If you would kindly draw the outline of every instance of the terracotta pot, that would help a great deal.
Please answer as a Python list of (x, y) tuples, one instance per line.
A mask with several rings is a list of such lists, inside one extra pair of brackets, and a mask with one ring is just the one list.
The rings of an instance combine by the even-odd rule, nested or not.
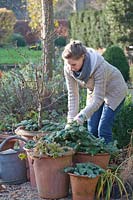
[(64, 198), (64, 197), (68, 196), (69, 190), (69, 182), (70, 184), (69, 175), (63, 172), (64, 168), (72, 165), (72, 154), (68, 155), (65, 155), (61, 157), (56, 158), (46, 157), (38, 158), (34, 158), (34, 165), (33, 163), (35, 174), (36, 182), (39, 195), (41, 198), (52, 199)]
[[(27, 175), (28, 179), (30, 182), (32, 187), (36, 187), (35, 175), (33, 165), (32, 161), (33, 163), (33, 161), (29, 154), (30, 150), (24, 148), (27, 154), (27, 159), (28, 159), (26, 163), (27, 165)], [(41, 132), (37, 131), (28, 131), (23, 128), (25, 127), (20, 127), (22, 126), (18, 127), (15, 131), (15, 133), (23, 138), (28, 141), (28, 140), (32, 140), (34, 136), (41, 135), (45, 135)], [(20, 145), (22, 148), (24, 145), (24, 144), (21, 140)]]
[(18, 127), (15, 131), (16, 134), (23, 137), (24, 139), (28, 140), (32, 140), (34, 136), (41, 135), (43, 135), (47, 133), (43, 133), (39, 131), (28, 131), (23, 128), (25, 127), (20, 127), (22, 126)]
[(110, 155), (107, 153), (100, 153), (93, 156), (89, 154), (81, 152), (77, 152), (73, 157), (73, 164), (75, 165), (76, 163), (91, 162), (95, 164), (100, 166), (101, 168), (106, 169), (108, 165), (110, 159)]
[(36, 187), (35, 172), (34, 173), (33, 163), (34, 161), (30, 155), (31, 150), (29, 149), (24, 148), (25, 152), (26, 151), (28, 162), (27, 172), (27, 176), (30, 181), (30, 183), (32, 187)]
[(75, 200), (94, 200), (95, 194), (95, 192), (97, 184), (99, 177), (98, 175), (96, 178), (91, 178), (84, 176), (80, 176), (73, 174), (69, 173), (71, 185), (72, 191), (72, 199)]
[[(15, 139), (14, 139), (7, 141), (7, 143), (2, 147), (2, 151), (12, 148), (11, 149), (15, 148), (14, 147), (14, 145), (17, 140)], [(5, 139), (9, 137), (11, 135), (5, 134), (0, 134), (0, 143), (2, 143)]]

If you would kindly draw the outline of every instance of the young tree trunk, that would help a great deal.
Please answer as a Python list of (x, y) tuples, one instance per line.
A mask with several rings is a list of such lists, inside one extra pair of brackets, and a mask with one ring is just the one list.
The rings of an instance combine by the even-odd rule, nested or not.
[(54, 58), (54, 46), (53, 42), (54, 32), (53, 13), (53, 0), (41, 0), (42, 6), (42, 32), (43, 48), (43, 57), (44, 69), (47, 74), (48, 80), (52, 78), (52, 73), (53, 67), (52, 58)]

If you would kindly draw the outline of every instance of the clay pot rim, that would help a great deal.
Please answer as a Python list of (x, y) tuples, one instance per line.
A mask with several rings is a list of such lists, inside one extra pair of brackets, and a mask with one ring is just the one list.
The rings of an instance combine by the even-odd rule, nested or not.
[(79, 175), (72, 173), (69, 172), (69, 174), (68, 172), (69, 176), (70, 176), (78, 177), (85, 178), (89, 179), (87, 178), (92, 179), (99, 178), (101, 176), (99, 175), (95, 177), (90, 177), (83, 175)]
[[(1, 134), (0, 132), (0, 142), (9, 137), (10, 136), (15, 136), (15, 134), (9, 134), (3, 133)], [(14, 142), (18, 139), (13, 139), (9, 142)]]
[(37, 135), (46, 134), (48, 134), (43, 132), (44, 131), (30, 131), (26, 130), (21, 127), (18, 127), (17, 130), (16, 128), (14, 132), (18, 135), (23, 136), (33, 136), (33, 137)]
[(104, 153), (98, 153), (93, 155), (89, 153), (83, 152), (76, 152), (76, 154), (84, 155), (88, 155), (93, 157), (94, 156), (99, 156), (106, 155), (110, 155), (110, 154), (106, 152)]
[(6, 138), (10, 136), (14, 136), (15, 134), (2, 133), (0, 133), (0, 138)]
[(30, 157), (33, 159), (44, 159), (42, 158), (51, 159), (58, 159), (64, 157), (73, 156), (75, 154), (74, 150), (73, 150), (66, 152), (66, 153), (55, 158), (49, 155), (43, 154), (45, 155), (40, 156), (40, 157), (36, 155), (34, 155), (32, 151), (30, 152), (28, 153), (30, 153)]

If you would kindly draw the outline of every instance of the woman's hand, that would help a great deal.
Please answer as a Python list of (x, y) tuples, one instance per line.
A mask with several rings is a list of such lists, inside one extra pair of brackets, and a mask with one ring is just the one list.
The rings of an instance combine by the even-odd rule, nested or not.
[(76, 115), (76, 118), (75, 116), (74, 121), (76, 121), (78, 124), (83, 125), (83, 124), (85, 120), (85, 116), (84, 115), (79, 113), (80, 114)]

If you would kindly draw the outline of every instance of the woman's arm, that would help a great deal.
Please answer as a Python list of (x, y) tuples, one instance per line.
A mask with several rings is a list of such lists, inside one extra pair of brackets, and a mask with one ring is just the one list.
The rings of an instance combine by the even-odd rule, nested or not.
[(78, 114), (79, 106), (79, 89), (77, 81), (72, 77), (70, 73), (72, 72), (68, 72), (65, 68), (64, 70), (64, 73), (66, 81), (66, 84), (68, 92), (68, 112), (67, 119), (68, 123), (71, 123), (76, 115)]

